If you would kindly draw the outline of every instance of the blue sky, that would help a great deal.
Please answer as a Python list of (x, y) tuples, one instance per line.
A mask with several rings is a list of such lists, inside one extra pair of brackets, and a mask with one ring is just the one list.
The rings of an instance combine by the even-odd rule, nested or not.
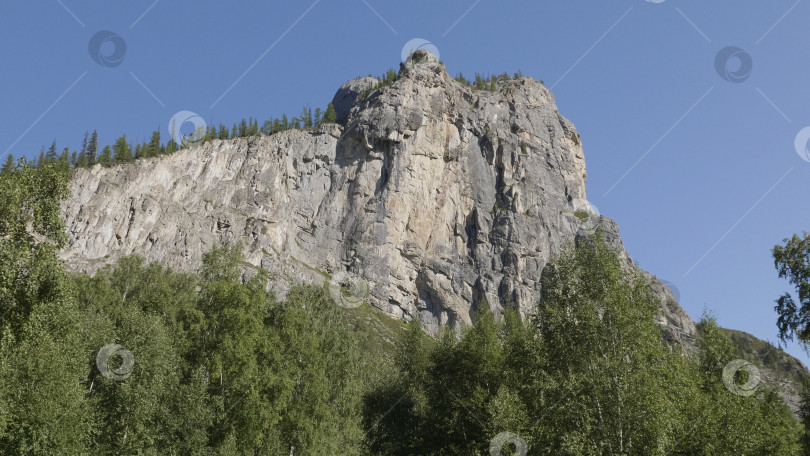
[[(451, 74), (522, 72), (552, 86), (561, 113), (573, 120), (582, 135), (588, 171), (588, 197), (601, 213), (617, 220), (629, 252), (641, 266), (676, 286), (686, 311), (696, 319), (706, 307), (716, 312), (721, 325), (750, 332), (761, 338), (776, 342), (774, 300), (790, 286), (777, 277), (769, 250), (784, 238), (810, 228), (810, 213), (802, 196), (810, 194), (810, 163), (798, 155), (793, 140), (810, 122), (810, 90), (806, 89), (810, 63), (810, 2), (791, 0), (638, 1), (501, 1), (491, 0), (386, 2), (382, 0), (277, 2), (243, 1), (232, 4), (198, 0), (98, 2), (45, 0), (9, 3), (0, 17), (0, 126), (0, 154), (36, 156), (43, 145), (78, 147), (84, 131), (97, 129), (104, 145), (124, 133), (132, 140), (145, 141), (155, 127), (165, 132), (173, 114), (192, 110), (208, 122), (230, 124), (250, 115), (260, 119), (299, 112), (302, 106), (324, 107), (344, 80), (398, 66), (402, 47), (414, 37), (432, 41)], [(93, 36), (107, 29), (127, 45), (123, 61), (104, 66), (95, 62), (87, 48)], [(735, 56), (721, 63), (725, 80), (715, 66), (716, 55), (729, 46), (738, 46), (737, 56), (750, 59), (751, 71)], [(787, 350), (806, 362), (810, 359), (793, 344)], [(114, 50), (109, 41), (101, 54)]]

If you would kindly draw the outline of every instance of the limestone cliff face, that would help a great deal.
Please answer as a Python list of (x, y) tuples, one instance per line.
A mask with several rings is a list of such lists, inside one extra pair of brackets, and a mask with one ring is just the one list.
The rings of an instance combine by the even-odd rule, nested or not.
[[(137, 254), (180, 270), (196, 270), (203, 254), (216, 244), (244, 243), (246, 274), (259, 267), (271, 273), (271, 287), (281, 295), (294, 281), (324, 282), (324, 278), (342, 271), (358, 275), (368, 281), (370, 302), (390, 315), (408, 320), (419, 314), (426, 330), (434, 332), (439, 324), (457, 325), (470, 322), (484, 297), (496, 311), (512, 306), (528, 312), (540, 296), (540, 277), (546, 263), (571, 242), (601, 224), (608, 240), (624, 251), (615, 221), (602, 216), (584, 216), (586, 173), (581, 139), (574, 126), (557, 112), (553, 96), (544, 85), (528, 77), (504, 81), (495, 92), (475, 91), (454, 81), (433, 55), (419, 50), (403, 66), (401, 79), (352, 106), (339, 106), (346, 122), (322, 126), (310, 131), (289, 131), (273, 135), (206, 143), (165, 157), (141, 160), (128, 165), (77, 170), (71, 186), (72, 196), (62, 205), (70, 243), (60, 254), (71, 268), (91, 273), (125, 255)], [(696, 327), (661, 282), (650, 276), (662, 303), (662, 323), (669, 337), (690, 343)], [(342, 87), (342, 98), (375, 82), (365, 80)]]

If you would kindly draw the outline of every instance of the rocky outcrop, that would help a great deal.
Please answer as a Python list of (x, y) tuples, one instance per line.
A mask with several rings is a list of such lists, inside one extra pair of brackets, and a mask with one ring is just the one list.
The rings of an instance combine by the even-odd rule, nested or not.
[[(345, 271), (361, 276), (369, 283), (369, 302), (393, 317), (409, 320), (419, 314), (426, 330), (434, 333), (438, 326), (471, 323), (478, 303), (485, 298), (497, 312), (509, 306), (528, 313), (539, 298), (542, 268), (567, 244), (601, 226), (608, 241), (624, 251), (615, 221), (580, 211), (587, 206), (585, 188), (586, 173), (581, 139), (572, 123), (558, 114), (552, 93), (541, 83), (527, 77), (499, 81), (497, 91), (477, 91), (455, 82), (432, 54), (417, 50), (403, 66), (398, 80), (348, 109), (346, 122), (252, 138), (210, 142), (166, 157), (145, 159), (133, 164), (77, 170), (71, 186), (72, 197), (62, 205), (70, 242), (60, 255), (72, 268), (91, 273), (125, 255), (137, 254), (180, 270), (195, 270), (201, 263), (202, 254), (217, 244), (244, 243), (246, 275), (261, 267), (273, 276), (270, 286), (281, 295), (296, 281), (323, 282), (324, 278)], [(662, 323), (669, 338), (690, 341), (694, 336), (695, 325), (661, 282), (650, 276), (662, 303)], [(344, 85), (338, 93), (342, 103), (374, 81), (365, 79)]]
[(369, 90), (379, 83), (379, 79), (369, 76), (355, 79), (347, 82), (340, 87), (333, 98), (332, 103), (335, 109), (338, 122), (344, 122), (348, 116), (350, 111), (356, 100), (358, 95), (365, 90)]

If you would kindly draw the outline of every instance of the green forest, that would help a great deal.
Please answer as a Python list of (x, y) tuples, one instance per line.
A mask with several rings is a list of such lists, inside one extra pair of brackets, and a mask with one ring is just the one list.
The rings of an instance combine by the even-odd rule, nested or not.
[[(56, 160), (31, 166), (23, 160), (0, 173), (0, 379), (0, 454), (65, 455), (787, 455), (809, 454), (807, 430), (775, 392), (764, 383), (752, 395), (735, 392), (723, 378), (724, 367), (736, 357), (730, 340), (708, 313), (700, 321), (697, 353), (664, 341), (657, 323), (660, 306), (640, 272), (624, 270), (617, 254), (602, 242), (600, 232), (552, 261), (543, 279), (543, 298), (529, 318), (510, 310), (496, 316), (486, 301), (478, 302), (475, 323), (458, 331), (445, 327), (436, 338), (427, 337), (416, 320), (407, 325), (389, 318), (367, 304), (351, 310), (334, 303), (326, 285), (297, 285), (281, 300), (266, 290), (269, 277), (260, 271), (244, 284), (240, 279), (241, 247), (211, 249), (197, 273), (176, 272), (133, 256), (91, 276), (68, 272), (55, 253), (67, 241), (58, 206), (67, 195), (70, 172)], [(807, 234), (773, 250), (778, 272), (799, 287), (799, 304), (786, 295), (779, 301), (782, 335), (806, 340), (807, 266), (800, 260), (810, 246)], [(734, 384), (747, 383), (746, 371), (739, 371)]]

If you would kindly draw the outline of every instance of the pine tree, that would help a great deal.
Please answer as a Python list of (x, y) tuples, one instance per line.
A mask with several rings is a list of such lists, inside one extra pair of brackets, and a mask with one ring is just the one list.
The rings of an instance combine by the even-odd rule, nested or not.
[(229, 137), (228, 131), (227, 127), (223, 124), (220, 124), (219, 129), (218, 139), (223, 140), (227, 140)]
[(62, 152), (59, 156), (56, 162), (58, 165), (60, 170), (67, 172), (71, 169), (70, 158), (70, 151), (68, 147), (65, 147)]
[(459, 72), (457, 76), (455, 78), (456, 81), (464, 85), (469, 86), (470, 84), (470, 82), (465, 78), (461, 72)]
[(70, 159), (70, 163), (71, 167), (75, 168), (77, 166), (78, 160), (77, 152), (74, 150), (71, 155)]
[(161, 135), (159, 127), (157, 130), (153, 131), (149, 144), (145, 154), (146, 157), (152, 157), (156, 156), (160, 154), (161, 142)]
[(58, 160), (56, 141), (54, 140), (48, 150), (46, 154), (46, 162), (49, 163), (54, 163)]
[(264, 135), (268, 135), (268, 136), (272, 134), (272, 120), (265, 120), (260, 130), (260, 132)]
[(0, 169), (0, 175), (4, 175), (9, 173), (14, 171), (12, 170), (16, 169), (16, 167), (14, 161), (13, 155), (9, 154), (5, 162)]
[(118, 163), (124, 163), (129, 162), (133, 160), (132, 151), (130, 146), (126, 139), (126, 135), (122, 135), (113, 145), (113, 160)]
[(107, 165), (111, 163), (112, 161), (112, 150), (109, 145), (106, 145), (103, 149), (101, 154), (98, 158), (98, 163), (102, 164), (103, 165)]
[(282, 116), (281, 127), (282, 125), (282, 130), (285, 131), (289, 129), (290, 127), (288, 118), (286, 113), (285, 112)]
[(323, 113), (320, 107), (316, 107), (314, 121), (314, 125), (318, 126), (319, 125), (320, 125), (322, 121), (322, 117)]
[(304, 128), (308, 128), (312, 127), (312, 120), (311, 109), (307, 106), (305, 106), (302, 110), (300, 115), (300, 119), (302, 123)]
[(88, 165), (91, 166), (95, 165), (98, 161), (98, 134), (95, 129), (90, 138), (89, 144), (87, 147)]
[(393, 69), (389, 69), (386, 75), (385, 82), (392, 84), (397, 80), (398, 76), (397, 71), (396, 73)]
[(80, 154), (82, 153), (87, 154), (88, 150), (88, 139), (89, 133), (86, 131), (82, 141), (82, 145), (81, 147)]
[(75, 167), (78, 168), (87, 168), (89, 165), (89, 161), (86, 152), (80, 152), (77, 158)]
[(178, 146), (176, 142), (172, 139), (167, 144), (165, 149), (165, 153), (166, 155), (170, 155), (177, 151), (178, 150)]
[(337, 116), (333, 103), (329, 102), (326, 112), (324, 114), (323, 119), (323, 123), (336, 123), (337, 121)]

